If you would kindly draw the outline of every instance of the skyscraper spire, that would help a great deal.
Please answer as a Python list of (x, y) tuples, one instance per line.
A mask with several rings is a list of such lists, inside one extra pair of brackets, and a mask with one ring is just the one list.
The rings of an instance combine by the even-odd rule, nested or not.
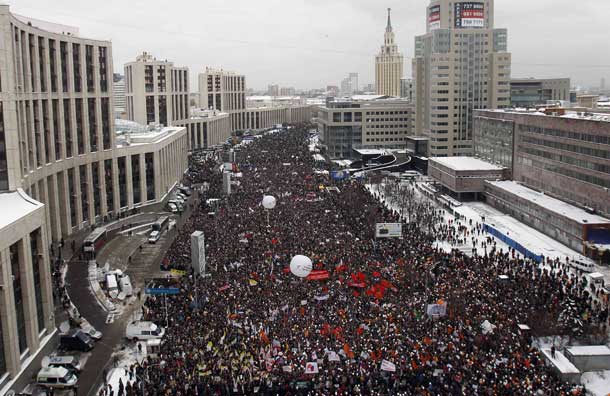
[(387, 23), (386, 32), (390, 32), (392, 31), (391, 18), (391, 8), (388, 8), (388, 19)]

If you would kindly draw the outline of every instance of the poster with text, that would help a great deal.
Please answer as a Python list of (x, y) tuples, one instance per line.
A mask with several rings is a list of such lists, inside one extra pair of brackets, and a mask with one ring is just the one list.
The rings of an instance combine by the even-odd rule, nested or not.
[(455, 4), (455, 28), (483, 28), (485, 25), (485, 15), (484, 4), (480, 2), (459, 2)]
[(434, 5), (436, 6), (432, 6), (429, 8), (428, 17), (428, 22), (429, 30), (434, 30), (440, 28), (441, 24), (440, 5)]

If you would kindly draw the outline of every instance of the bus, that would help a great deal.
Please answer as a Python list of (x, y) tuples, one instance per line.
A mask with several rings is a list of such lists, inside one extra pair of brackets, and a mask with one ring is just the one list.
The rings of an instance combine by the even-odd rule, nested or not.
[(153, 231), (157, 231), (160, 233), (167, 229), (169, 224), (169, 216), (161, 216), (154, 224), (153, 222), (152, 229)]
[(83, 252), (90, 252), (94, 253), (98, 251), (103, 247), (107, 240), (107, 229), (103, 227), (98, 227), (90, 234), (86, 237), (83, 243)]

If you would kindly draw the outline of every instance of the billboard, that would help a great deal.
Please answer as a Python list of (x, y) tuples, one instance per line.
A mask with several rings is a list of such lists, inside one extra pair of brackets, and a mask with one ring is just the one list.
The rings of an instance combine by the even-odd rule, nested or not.
[(430, 7), (428, 11), (428, 22), (429, 30), (432, 30), (440, 28), (441, 24), (440, 5), (436, 5), (431, 7)]
[(484, 4), (481, 2), (457, 2), (455, 5), (455, 28), (481, 28), (485, 27), (485, 15)]
[(398, 238), (402, 237), (402, 223), (376, 223), (376, 229), (375, 238)]

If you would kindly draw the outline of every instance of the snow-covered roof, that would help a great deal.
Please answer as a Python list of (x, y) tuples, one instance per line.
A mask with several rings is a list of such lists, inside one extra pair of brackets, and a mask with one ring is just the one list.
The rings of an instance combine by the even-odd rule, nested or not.
[(504, 169), (504, 168), (479, 159), (472, 157), (436, 157), (429, 160), (435, 162), (454, 170), (459, 171), (499, 171)]
[(361, 155), (381, 155), (386, 154), (386, 150), (376, 149), (354, 149), (354, 151)]
[(350, 99), (357, 101), (365, 101), (376, 100), (393, 98), (393, 97), (385, 95), (354, 95), (350, 97), (352, 98)]
[(566, 350), (573, 356), (610, 356), (610, 349), (605, 345), (597, 345), (593, 346), (577, 346), (567, 347)]
[(534, 203), (548, 210), (571, 219), (582, 224), (610, 224), (610, 220), (600, 216), (586, 212), (585, 210), (560, 200), (526, 187), (513, 181), (488, 181), (489, 184)]
[(31, 198), (22, 190), (18, 189), (17, 191), (2, 193), (0, 193), (0, 207), (4, 209), (0, 211), (0, 229), (8, 226), (14, 223), (23, 217), (44, 206), (43, 204)]
[(557, 369), (560, 373), (565, 374), (578, 374), (581, 372), (560, 352), (556, 352), (554, 356), (552, 354), (550, 348), (542, 348), (541, 351), (547, 360), (549, 360)]

